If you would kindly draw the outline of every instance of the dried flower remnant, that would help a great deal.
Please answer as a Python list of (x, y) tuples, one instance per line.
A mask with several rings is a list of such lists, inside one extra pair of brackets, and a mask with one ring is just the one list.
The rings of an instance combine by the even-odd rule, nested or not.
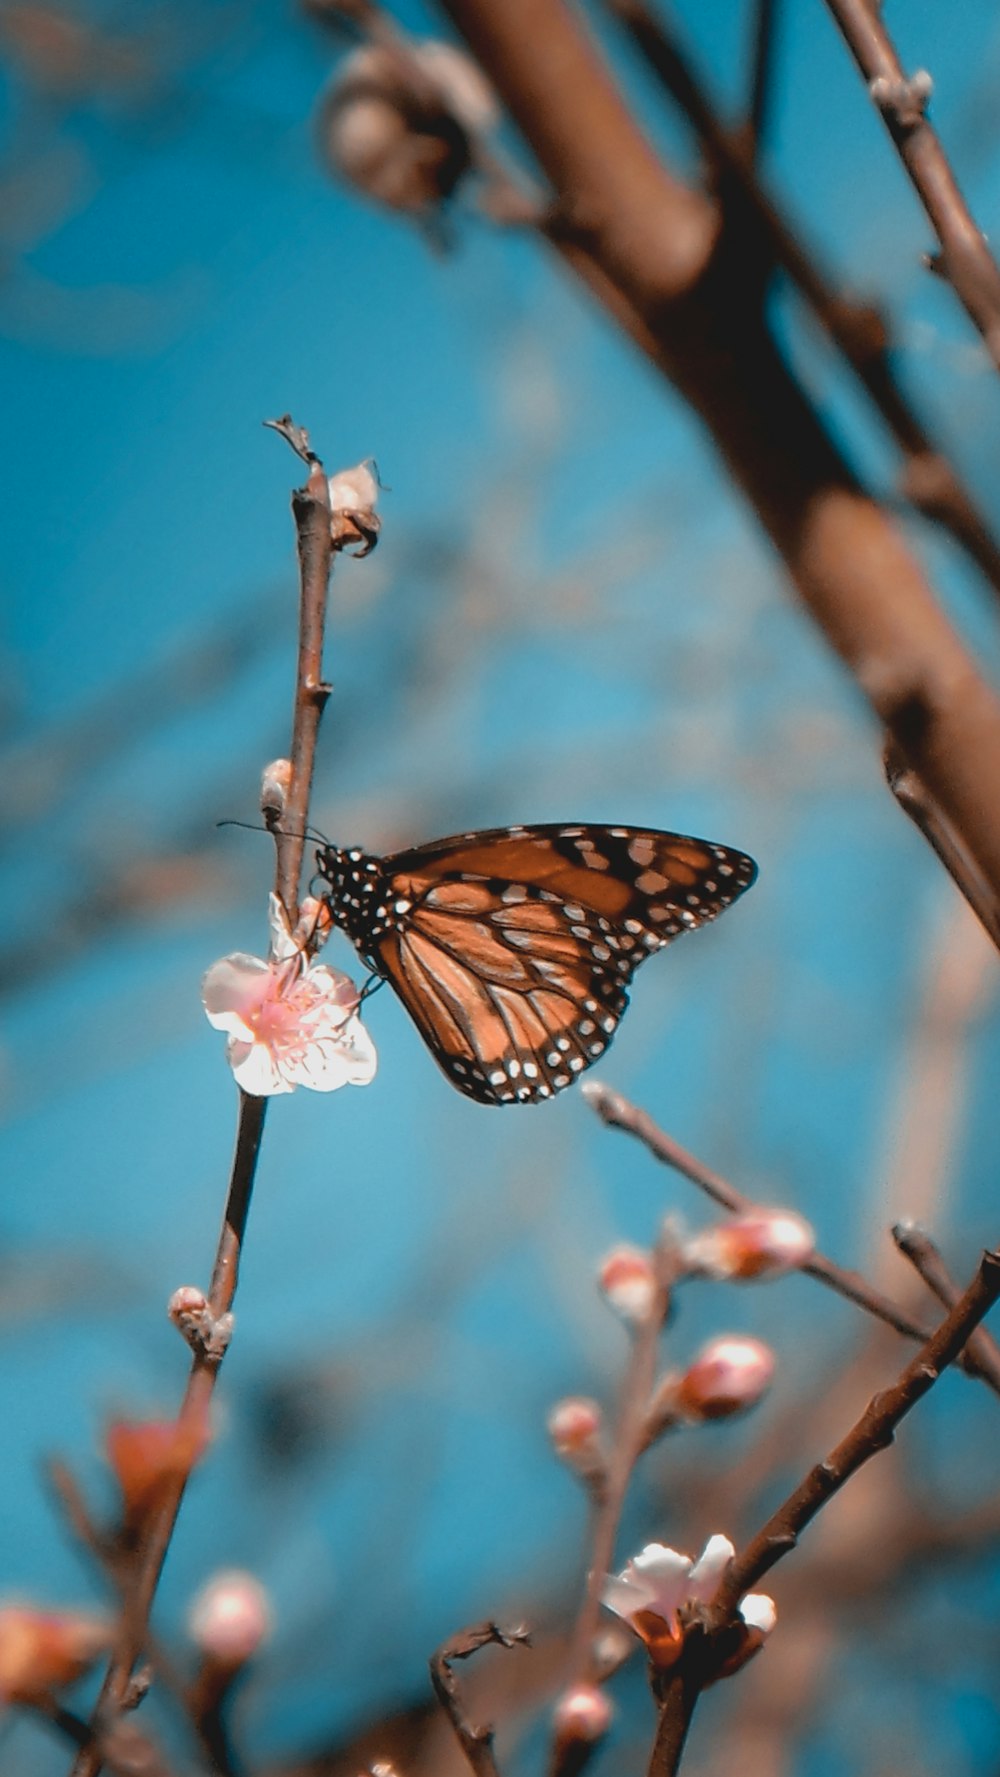
[[(602, 1596), (603, 1604), (626, 1622), (645, 1643), (651, 1662), (662, 1670), (675, 1664), (683, 1648), (686, 1619), (700, 1606), (706, 1607), (712, 1602), (735, 1551), (728, 1538), (718, 1535), (711, 1537), (697, 1562), (660, 1543), (648, 1543), (618, 1576), (608, 1576)], [(765, 1594), (745, 1594), (737, 1613), (745, 1632), (719, 1672), (719, 1677), (734, 1671), (757, 1651), (777, 1619), (773, 1601)]]
[(358, 991), (349, 977), (325, 965), (309, 962), (305, 946), (317, 936), (317, 907), (304, 901), (299, 926), (292, 933), (279, 901), (271, 896), (272, 957), (268, 960), (237, 952), (211, 965), (202, 982), (202, 1000), (210, 1024), (227, 1033), (227, 1057), (237, 1083), (250, 1095), (264, 1097), (290, 1092), (299, 1086), (327, 1093), (348, 1084), (368, 1084), (375, 1074), (377, 1060), (374, 1045), (357, 1015)]
[(627, 1322), (637, 1324), (646, 1320), (651, 1312), (656, 1293), (657, 1279), (651, 1255), (646, 1250), (622, 1242), (612, 1249), (602, 1262), (599, 1272), (599, 1285), (609, 1304)]
[(720, 1280), (749, 1281), (777, 1278), (808, 1263), (815, 1251), (815, 1234), (810, 1224), (792, 1210), (762, 1208), (726, 1220), (691, 1237), (684, 1244), (684, 1259), (689, 1268)]
[(0, 1605), (0, 1703), (38, 1703), (80, 1678), (98, 1657), (110, 1650), (113, 1638), (111, 1627), (99, 1618), (82, 1613), (45, 1611), (23, 1604)]
[(210, 1436), (206, 1419), (192, 1416), (185, 1420), (115, 1421), (108, 1426), (105, 1438), (106, 1456), (121, 1489), (124, 1526), (127, 1532), (134, 1533), (162, 1506), (176, 1488), (183, 1485), (207, 1447)]
[(319, 126), (321, 151), (330, 168), (370, 199), (394, 210), (425, 218), (448, 200), (474, 165), (476, 140), (496, 124), (498, 114), (494, 94), (475, 63), (457, 47), (443, 43), (427, 42), (413, 45), (364, 45), (343, 58), (323, 100)]
[(222, 1570), (212, 1577), (192, 1602), (188, 1616), (188, 1630), (192, 1640), (206, 1658), (218, 1666), (234, 1670), (240, 1668), (255, 1655), (271, 1634), (273, 1624), (270, 1602), (266, 1590), (252, 1574), (240, 1569)]

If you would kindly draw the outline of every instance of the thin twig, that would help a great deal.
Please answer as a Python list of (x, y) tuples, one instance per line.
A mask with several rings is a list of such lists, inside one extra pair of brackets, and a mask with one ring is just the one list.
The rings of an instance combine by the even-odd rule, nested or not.
[[(295, 920), (318, 726), (327, 693), (320, 670), (331, 555), (328, 488), (322, 465), (309, 446), (308, 434), (287, 416), (272, 424), (309, 466), (308, 484), (293, 496), (299, 551), (301, 584), (298, 668), (290, 753), (292, 772), (287, 804), (287, 833), (277, 834), (275, 889)], [(71, 1777), (96, 1777), (102, 1766), (100, 1733), (120, 1715), (133, 1668), (146, 1642), (151, 1609), (187, 1483), (186, 1473), (171, 1480), (160, 1508), (143, 1539), (127, 1591), (120, 1635), (91, 1717), (92, 1738), (75, 1759)], [(237, 1287), (239, 1268), (268, 1100), (250, 1096), (240, 1089), (236, 1141), (223, 1219), (208, 1296), (210, 1314), (216, 1320), (231, 1310)], [(221, 1355), (196, 1349), (178, 1419), (179, 1430), (198, 1432), (205, 1426), (221, 1363)]]
[[(657, 1159), (693, 1183), (714, 1202), (731, 1214), (742, 1215), (756, 1211), (761, 1206), (691, 1154), (656, 1124), (651, 1116), (618, 1092), (599, 1081), (585, 1082), (581, 1093), (607, 1126), (621, 1129), (637, 1138)], [(843, 1267), (817, 1250), (799, 1269), (880, 1320), (905, 1337), (923, 1341), (931, 1337), (931, 1329), (871, 1285), (859, 1272)], [(995, 1388), (997, 1383), (991, 1371), (982, 1368), (971, 1350), (960, 1359), (960, 1367)]]
[(597, 1682), (603, 1674), (593, 1652), (605, 1580), (613, 1565), (618, 1530), (630, 1481), (637, 1461), (649, 1444), (648, 1423), (656, 1376), (660, 1335), (668, 1313), (677, 1271), (677, 1252), (672, 1233), (662, 1237), (654, 1256), (655, 1286), (648, 1311), (632, 1330), (632, 1346), (622, 1382), (618, 1413), (603, 1485), (596, 1499), (590, 1534), (590, 1556), (586, 1587), (572, 1635), (567, 1684)]
[(486, 1645), (495, 1644), (508, 1649), (518, 1645), (530, 1646), (530, 1637), (523, 1625), (506, 1630), (489, 1620), (461, 1631), (436, 1650), (430, 1661), (430, 1673), (436, 1695), (446, 1713), (470, 1767), (477, 1777), (499, 1777), (493, 1750), (494, 1730), (491, 1725), (474, 1725), (468, 1718), (452, 1668), (452, 1662), (469, 1657)]
[(764, 247), (810, 308), (815, 319), (854, 372), (905, 457), (899, 490), (912, 506), (947, 529), (976, 564), (995, 592), (1000, 594), (1000, 546), (954, 466), (934, 440), (901, 387), (893, 365), (887, 321), (871, 304), (848, 299), (835, 285), (811, 244), (808, 249), (776, 198), (762, 181), (753, 148), (743, 132), (726, 129), (677, 36), (642, 0), (605, 0), (606, 7), (621, 24), (664, 90), (693, 125), (713, 165), (726, 203), (737, 197), (745, 213), (741, 225), (759, 233), (758, 253)]
[(884, 766), (887, 783), (896, 801), (929, 843), (994, 944), (1000, 949), (1000, 905), (990, 885), (943, 815), (918, 775), (906, 761), (897, 745), (890, 739), (884, 748)]
[(939, 241), (941, 250), (932, 267), (949, 282), (983, 340), (994, 365), (1000, 368), (1000, 269), (990, 253), (984, 236), (974, 220), (939, 139), (925, 114), (931, 90), (930, 77), (922, 70), (908, 79), (877, 7), (868, 0), (827, 0), (828, 6), (868, 86), (869, 95), (880, 112), (900, 158)]
[(853, 1474), (874, 1455), (892, 1444), (898, 1424), (958, 1357), (979, 1324), (1000, 1295), (1000, 1250), (984, 1252), (976, 1277), (948, 1315), (892, 1386), (876, 1394), (849, 1433), (798, 1485), (746, 1547), (736, 1556), (711, 1608), (711, 1623), (720, 1628), (728, 1622), (741, 1597), (796, 1545), (800, 1533)]
[[(913, 1265), (920, 1276), (945, 1308), (952, 1309), (960, 1297), (960, 1287), (952, 1276), (937, 1246), (928, 1233), (914, 1223), (896, 1223), (892, 1230), (893, 1239), (898, 1249)], [(979, 1329), (969, 1340), (967, 1349), (969, 1355), (974, 1357), (982, 1375), (989, 1378), (994, 1389), (1000, 1394), (1000, 1344), (984, 1329)]]

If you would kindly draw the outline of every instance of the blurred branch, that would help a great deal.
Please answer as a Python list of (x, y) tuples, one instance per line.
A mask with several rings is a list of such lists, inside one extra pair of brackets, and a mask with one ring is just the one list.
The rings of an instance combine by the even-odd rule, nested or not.
[(880, 112), (905, 169), (941, 245), (931, 267), (950, 283), (969, 317), (982, 336), (994, 365), (1000, 368), (1000, 270), (972, 216), (936, 132), (925, 117), (932, 88), (931, 77), (923, 70), (907, 78), (878, 8), (866, 0), (827, 0), (828, 6), (868, 86), (869, 95)]
[(754, 8), (754, 22), (751, 67), (750, 93), (747, 118), (748, 146), (751, 160), (756, 160), (759, 156), (769, 120), (774, 79), (775, 45), (779, 0), (756, 0)]
[(1000, 1295), (1000, 1250), (984, 1252), (976, 1277), (943, 1322), (892, 1386), (877, 1393), (846, 1437), (804, 1478), (734, 1561), (712, 1607), (712, 1618), (720, 1625), (727, 1622), (739, 1601), (778, 1561), (795, 1547), (801, 1532), (836, 1492), (873, 1456), (891, 1445), (900, 1422), (958, 1357), (979, 1324)]
[(680, 183), (658, 162), (575, 14), (560, 0), (444, 0), (447, 11), (498, 89), (553, 187), (557, 222), (546, 235), (657, 367), (670, 378), (707, 425), (737, 483), (757, 510), (806, 606), (936, 800), (994, 890), (1000, 895), (1000, 803), (982, 788), (1000, 777), (1000, 703), (946, 617), (896, 526), (859, 482), (779, 352), (766, 321), (760, 254), (712, 202)]
[[(887, 318), (870, 304), (848, 299), (837, 289), (811, 246), (808, 250), (758, 173), (753, 146), (743, 132), (727, 130), (677, 37), (641, 0), (605, 0), (606, 5), (623, 26), (666, 92), (695, 128), (720, 181), (720, 200), (744, 212), (739, 226), (753, 231), (808, 306), (817, 322), (854, 372), (905, 457), (900, 482), (903, 497), (926, 517), (943, 525), (976, 564), (995, 592), (1000, 596), (1000, 548), (987, 521), (940, 446), (935, 443), (898, 382), (892, 360)], [(759, 18), (767, 12), (767, 0), (760, 0)]]
[[(621, 1129), (637, 1138), (658, 1159), (699, 1187), (710, 1199), (731, 1214), (744, 1215), (761, 1207), (681, 1146), (646, 1113), (621, 1094), (596, 1080), (583, 1085), (581, 1094), (607, 1126)], [(906, 1337), (927, 1341), (932, 1331), (875, 1288), (857, 1272), (842, 1267), (818, 1251), (800, 1269)], [(1000, 1394), (1000, 1386), (992, 1365), (983, 1367), (971, 1350), (960, 1359), (960, 1365), (970, 1374), (979, 1377)]]

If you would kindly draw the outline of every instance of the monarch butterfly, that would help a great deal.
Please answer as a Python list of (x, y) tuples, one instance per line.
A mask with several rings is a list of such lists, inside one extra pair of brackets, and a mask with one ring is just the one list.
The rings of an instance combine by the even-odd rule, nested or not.
[(751, 885), (757, 873), (754, 861), (739, 851), (691, 837), (648, 829), (580, 824), (514, 826), (455, 835), (383, 857), (323, 844), (316, 853), (330, 914), (372, 969), (392, 985), (445, 1075), (457, 1089), (485, 1105), (544, 1100), (567, 1086), (607, 1049), (627, 1005), (626, 989), (639, 963), (681, 933), (711, 921)]

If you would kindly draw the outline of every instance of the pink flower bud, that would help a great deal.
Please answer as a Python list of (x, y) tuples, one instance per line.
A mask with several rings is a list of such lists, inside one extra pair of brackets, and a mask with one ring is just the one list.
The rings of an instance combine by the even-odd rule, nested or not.
[(570, 1457), (591, 1447), (602, 1431), (603, 1415), (598, 1402), (585, 1397), (565, 1397), (552, 1408), (547, 1419), (547, 1426), (555, 1450), (561, 1457)]
[(0, 1701), (7, 1703), (37, 1703), (77, 1680), (99, 1656), (111, 1648), (113, 1637), (109, 1625), (97, 1618), (80, 1613), (46, 1612), (26, 1606), (12, 1604), (0, 1607)]
[(651, 1312), (656, 1292), (657, 1281), (651, 1257), (647, 1251), (622, 1242), (609, 1252), (602, 1263), (599, 1273), (599, 1284), (609, 1303), (622, 1318), (633, 1323), (642, 1323)]
[(766, 1345), (751, 1337), (727, 1335), (715, 1338), (704, 1346), (686, 1372), (677, 1380), (674, 1397), (677, 1414), (694, 1421), (722, 1418), (751, 1407), (761, 1398), (771, 1381), (775, 1366), (774, 1355)]
[(554, 1724), (557, 1744), (561, 1749), (574, 1742), (594, 1745), (607, 1734), (613, 1718), (613, 1707), (604, 1692), (595, 1686), (581, 1683), (564, 1692), (557, 1702), (554, 1712)]
[(219, 1666), (236, 1669), (253, 1657), (271, 1633), (272, 1615), (268, 1595), (260, 1583), (248, 1572), (235, 1569), (220, 1572), (211, 1579), (192, 1602), (188, 1617), (189, 1635), (206, 1657)]
[(547, 1425), (555, 1452), (578, 1476), (595, 1496), (602, 1493), (606, 1480), (606, 1456), (603, 1445), (603, 1415), (597, 1402), (584, 1397), (567, 1397), (555, 1405), (548, 1416)]
[(815, 1232), (805, 1220), (792, 1211), (764, 1208), (729, 1219), (694, 1236), (684, 1244), (684, 1256), (689, 1266), (717, 1278), (741, 1281), (778, 1277), (807, 1263), (815, 1249)]

